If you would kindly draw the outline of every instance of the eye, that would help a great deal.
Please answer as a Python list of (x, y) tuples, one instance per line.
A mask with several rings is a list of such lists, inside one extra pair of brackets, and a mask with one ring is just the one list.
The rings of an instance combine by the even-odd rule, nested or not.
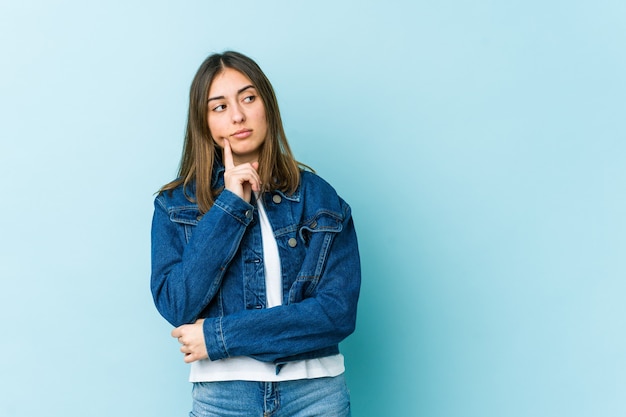
[(225, 111), (226, 105), (222, 104), (219, 105), (212, 108), (212, 111), (219, 112)]
[(247, 96), (243, 99), (244, 103), (250, 103), (256, 100), (256, 96), (252, 95), (249, 96)]

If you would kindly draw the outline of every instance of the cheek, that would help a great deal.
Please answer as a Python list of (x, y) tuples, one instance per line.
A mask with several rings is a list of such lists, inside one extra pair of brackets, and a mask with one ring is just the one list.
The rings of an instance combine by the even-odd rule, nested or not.
[(264, 110), (259, 110), (255, 115), (255, 117), (259, 124), (267, 131), (268, 129), (268, 124)]
[(215, 123), (214, 121), (212, 122), (207, 119), (207, 123), (211, 137), (213, 141), (218, 147), (219, 148), (223, 148), (223, 142), (222, 134), (221, 136), (219, 130), (216, 125), (215, 127)]
[(224, 142), (224, 141), (223, 137), (217, 134), (215, 134), (212, 132), (211, 131), (211, 136), (214, 143), (219, 149), (223, 148)]
[(218, 120), (214, 119), (216, 118), (211, 118), (207, 117), (207, 125), (211, 134), (211, 136), (215, 138), (220, 136), (221, 135)]

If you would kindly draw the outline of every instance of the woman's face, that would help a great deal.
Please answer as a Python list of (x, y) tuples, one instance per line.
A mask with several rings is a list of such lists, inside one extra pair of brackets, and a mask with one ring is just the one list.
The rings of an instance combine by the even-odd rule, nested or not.
[(266, 138), (268, 129), (263, 102), (257, 92), (249, 78), (237, 70), (226, 68), (214, 78), (209, 88), (207, 121), (210, 132), (218, 146), (223, 148), (224, 139), (228, 139), (232, 150), (234, 163), (238, 164), (257, 161), (260, 149)]

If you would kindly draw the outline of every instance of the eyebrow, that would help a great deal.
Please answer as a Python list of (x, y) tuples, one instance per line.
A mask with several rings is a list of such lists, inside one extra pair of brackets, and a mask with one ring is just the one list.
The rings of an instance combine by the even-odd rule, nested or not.
[[(240, 94), (246, 90), (255, 87), (252, 85), (248, 85), (241, 88), (237, 91), (237, 95), (239, 95)], [(225, 99), (225, 97), (223, 96), (215, 96), (217, 97), (212, 97), (207, 100), (209, 102), (213, 100)]]

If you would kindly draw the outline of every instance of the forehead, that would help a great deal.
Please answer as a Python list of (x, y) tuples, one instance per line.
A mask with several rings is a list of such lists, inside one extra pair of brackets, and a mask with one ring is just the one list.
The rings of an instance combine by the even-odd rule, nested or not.
[(213, 78), (209, 88), (209, 96), (223, 96), (235, 94), (242, 88), (253, 84), (251, 80), (246, 75), (239, 71), (231, 68), (225, 68)]

